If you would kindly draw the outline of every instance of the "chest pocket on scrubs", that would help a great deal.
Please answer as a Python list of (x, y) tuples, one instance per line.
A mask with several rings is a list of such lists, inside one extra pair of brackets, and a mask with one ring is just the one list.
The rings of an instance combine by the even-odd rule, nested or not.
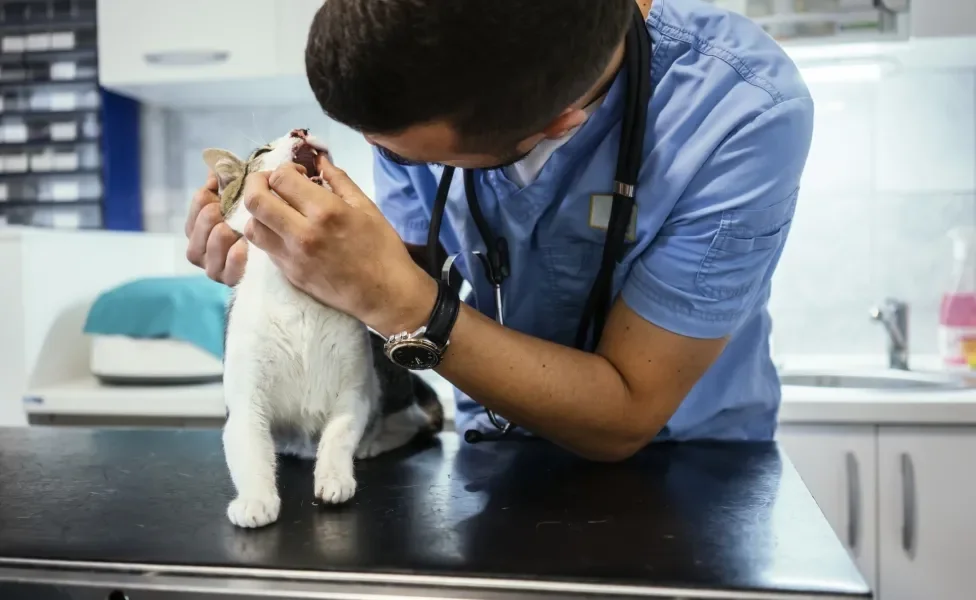
[[(591, 227), (588, 218), (590, 211), (590, 197), (573, 198), (573, 205), (562, 207), (561, 216), (547, 234), (540, 236), (540, 249), (544, 258), (548, 280), (549, 293), (545, 299), (548, 310), (540, 316), (552, 341), (568, 345), (573, 344), (580, 318), (587, 298), (599, 272), (607, 231), (597, 227)], [(625, 252), (630, 252), (635, 244), (631, 239), (625, 242)], [(617, 268), (614, 281), (618, 281), (626, 269)]]
[(767, 208), (755, 210), (744, 209), (723, 211), (719, 228), (702, 262), (696, 278), (697, 287), (707, 297), (717, 300), (726, 300), (748, 296), (760, 288), (763, 283), (768, 280), (770, 267), (780, 254), (786, 239), (795, 209), (797, 191), (787, 199)]

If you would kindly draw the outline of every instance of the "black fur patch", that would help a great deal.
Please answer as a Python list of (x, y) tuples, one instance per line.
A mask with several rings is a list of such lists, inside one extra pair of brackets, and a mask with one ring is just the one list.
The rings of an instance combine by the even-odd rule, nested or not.
[(441, 431), (444, 426), (443, 408), (434, 389), (414, 373), (395, 364), (388, 359), (383, 350), (385, 342), (382, 337), (369, 333), (374, 364), (381, 386), (380, 413), (384, 416), (399, 412), (416, 403), (428, 416), (430, 427), (429, 434)]

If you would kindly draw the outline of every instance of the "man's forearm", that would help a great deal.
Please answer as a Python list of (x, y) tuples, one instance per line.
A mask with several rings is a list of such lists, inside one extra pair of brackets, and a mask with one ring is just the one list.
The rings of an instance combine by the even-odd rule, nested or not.
[(618, 460), (626, 457), (648, 442), (664, 424), (658, 418), (645, 416), (647, 412), (636, 407), (623, 377), (606, 358), (535, 338), (503, 327), (469, 307), (464, 305), (451, 336), (451, 342), (438, 372), (482, 405), (523, 427), (579, 454), (595, 460)]
[[(638, 407), (625, 379), (609, 360), (600, 354), (587, 353), (529, 336), (501, 326), (468, 306), (463, 306), (452, 334), (450, 345), (438, 372), (456, 386), (484, 406), (523, 427), (579, 454), (596, 460), (613, 460), (623, 458), (648, 442), (667, 421), (672, 412), (666, 401), (659, 402), (661, 411), (647, 409), (656, 403), (645, 401)], [(426, 269), (427, 258), (424, 246), (406, 246), (417, 264)], [(439, 263), (446, 259), (446, 253), (439, 247)], [(458, 274), (452, 281), (461, 281)]]

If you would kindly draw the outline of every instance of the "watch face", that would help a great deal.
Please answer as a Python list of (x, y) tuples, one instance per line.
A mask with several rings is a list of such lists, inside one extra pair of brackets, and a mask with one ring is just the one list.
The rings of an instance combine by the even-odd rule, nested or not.
[(439, 361), (438, 355), (434, 349), (425, 345), (405, 343), (394, 348), (390, 351), (390, 357), (393, 362), (398, 365), (411, 370), (425, 370), (437, 365)]

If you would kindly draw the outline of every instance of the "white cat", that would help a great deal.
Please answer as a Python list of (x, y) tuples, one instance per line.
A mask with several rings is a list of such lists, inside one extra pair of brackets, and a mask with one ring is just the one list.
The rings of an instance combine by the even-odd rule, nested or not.
[[(227, 507), (229, 521), (241, 527), (261, 527), (277, 520), (281, 506), (276, 483), (276, 453), (315, 458), (314, 494), (325, 503), (342, 503), (352, 498), (356, 490), (353, 457), (369, 457), (403, 445), (420, 432), (433, 433), (443, 425), (443, 416), (432, 390), (411, 374), (379, 364), (382, 382), (373, 361), (386, 361), (376, 340), (359, 321), (339, 311), (323, 306), (290, 284), (264, 251), (250, 245), (247, 262), (229, 311), (225, 343), (224, 387), (228, 416), (223, 433), (224, 453), (237, 496)], [(303, 130), (294, 131), (253, 152), (245, 162), (225, 150), (208, 149), (203, 159), (217, 176), (222, 212), (229, 226), (240, 233), (251, 217), (241, 200), (246, 175), (259, 171), (270, 171), (289, 161), (303, 165), (314, 181), (321, 182), (316, 165), (319, 153), (329, 156), (326, 147)]]

